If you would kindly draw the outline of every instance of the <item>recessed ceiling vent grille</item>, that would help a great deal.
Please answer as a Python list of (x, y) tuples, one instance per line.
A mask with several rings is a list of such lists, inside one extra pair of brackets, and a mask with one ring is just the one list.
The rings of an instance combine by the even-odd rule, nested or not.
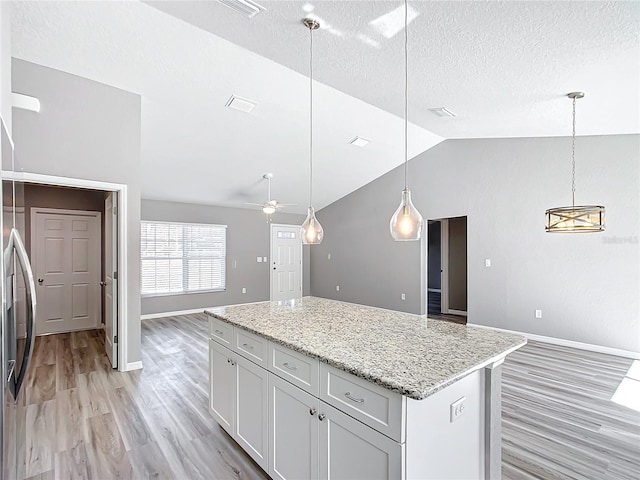
[(250, 0), (218, 0), (218, 2), (249, 18), (251, 18), (265, 10), (265, 8), (258, 4)]

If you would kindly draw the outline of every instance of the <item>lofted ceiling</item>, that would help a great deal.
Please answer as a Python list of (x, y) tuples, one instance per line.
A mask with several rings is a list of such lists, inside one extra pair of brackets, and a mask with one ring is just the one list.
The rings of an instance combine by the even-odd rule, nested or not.
[[(308, 201), (308, 88), (309, 32), (300, 23), (307, 14), (319, 18), (323, 27), (314, 34), (314, 126), (314, 206), (322, 208), (402, 163), (403, 51), (402, 2), (374, 1), (260, 2), (266, 9), (251, 20), (215, 1), (146, 2), (14, 2), (12, 21), (12, 56), (138, 93), (142, 96), (142, 194), (144, 198), (233, 206), (266, 200), (265, 172), (273, 172), (272, 196), (282, 202), (298, 204), (285, 211), (305, 212)], [(563, 94), (582, 89), (588, 94), (578, 107), (579, 134), (640, 133), (640, 2), (412, 2), (409, 31), (410, 101), (409, 157), (413, 157), (447, 138), (568, 135), (570, 131), (570, 103)], [(232, 93), (258, 103), (250, 114), (224, 108)], [(436, 118), (427, 108), (444, 106), (458, 115), (454, 118)], [(372, 140), (364, 149), (348, 144), (356, 135)]]

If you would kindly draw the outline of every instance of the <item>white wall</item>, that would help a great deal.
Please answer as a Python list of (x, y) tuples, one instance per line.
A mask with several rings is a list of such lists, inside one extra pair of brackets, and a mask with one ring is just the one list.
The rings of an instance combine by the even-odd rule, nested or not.
[(128, 185), (128, 258), (128, 298), (127, 363), (133, 363), (141, 360), (140, 317), (140, 185), (141, 181), (140, 142), (140, 96), (132, 93), (67, 73), (14, 58), (12, 76), (14, 90), (38, 98), (41, 103), (41, 113), (14, 109), (13, 116), (16, 168), (27, 172), (124, 184)]
[[(544, 213), (547, 208), (571, 203), (571, 141), (570, 137), (455, 140), (448, 140), (412, 160), (408, 169), (415, 204), (427, 219), (468, 216), (468, 321), (473, 323), (633, 351), (640, 351), (639, 293), (640, 168), (640, 135), (577, 137), (577, 203), (605, 204), (607, 229), (604, 233), (573, 235), (549, 234), (544, 232)], [(421, 245), (392, 242), (388, 229), (388, 221), (399, 203), (403, 172), (398, 168), (320, 211), (318, 217), (325, 230), (325, 241), (311, 250), (312, 295), (415, 312), (421, 312), (421, 271)], [(534, 318), (535, 309), (543, 310), (543, 319)], [(486, 257), (492, 260), (491, 268), (484, 267)], [(407, 292), (407, 301), (400, 301), (401, 292)]]
[(4, 1), (0, 1), (0, 115), (4, 120), (10, 135), (12, 132), (11, 97), (11, 17), (11, 2)]

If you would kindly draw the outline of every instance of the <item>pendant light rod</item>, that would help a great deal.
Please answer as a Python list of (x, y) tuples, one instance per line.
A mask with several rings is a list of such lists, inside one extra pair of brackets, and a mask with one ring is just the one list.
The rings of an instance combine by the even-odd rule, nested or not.
[(408, 187), (407, 183), (408, 157), (408, 2), (405, 0), (404, 3), (405, 19), (404, 40), (405, 80), (404, 103), (404, 155), (405, 159), (404, 172), (404, 188), (406, 191)]
[(303, 22), (305, 26), (309, 29), (310, 37), (310, 45), (309, 68), (310, 73), (309, 77), (310, 95), (310, 110), (309, 108), (310, 116), (309, 120), (310, 126), (310, 149), (309, 153), (310, 165), (309, 188), (309, 207), (313, 206), (312, 205), (313, 171), (313, 30), (319, 29), (319, 23), (315, 20), (307, 17)]

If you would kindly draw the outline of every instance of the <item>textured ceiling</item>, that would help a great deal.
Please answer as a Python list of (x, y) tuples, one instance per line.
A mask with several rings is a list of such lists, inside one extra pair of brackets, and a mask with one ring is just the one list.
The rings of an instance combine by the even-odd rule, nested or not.
[[(563, 94), (580, 89), (588, 94), (579, 106), (579, 134), (639, 133), (640, 126), (640, 2), (634, 1), (414, 1), (408, 3), (417, 16), (409, 26), (410, 74), (410, 120), (446, 138), (567, 135), (570, 131), (570, 105)], [(317, 48), (316, 77), (319, 81), (402, 117), (403, 57), (403, 31), (388, 39), (380, 31), (376, 19), (403, 20), (402, 1), (258, 1), (267, 9), (252, 19), (247, 19), (217, 2), (187, 1), (152, 2), (157, 8), (297, 71), (307, 73), (307, 46), (302, 37), (306, 32), (299, 25), (307, 10), (320, 19), (324, 28), (314, 37)], [(426, 109), (444, 106), (458, 114), (457, 118), (437, 118)]]
[[(309, 9), (324, 26), (314, 34), (316, 91), (314, 205), (323, 207), (392, 169), (402, 162), (403, 34), (397, 23), (402, 2), (372, 1), (261, 2), (267, 9), (251, 20), (214, 1), (152, 2), (14, 2), (12, 22), (12, 55), (142, 94), (142, 137), (143, 197), (234, 206), (263, 201), (267, 191), (261, 175), (273, 171), (273, 198), (299, 206), (288, 211), (304, 211), (307, 203), (308, 143), (308, 31), (299, 23)], [(578, 134), (640, 133), (640, 2), (482, 2), (410, 2), (413, 19), (409, 27), (410, 71), (410, 157), (448, 138), (570, 135), (570, 102), (563, 94), (580, 89), (588, 94), (578, 105)], [(259, 104), (249, 115), (223, 108), (232, 93), (255, 101)], [(426, 109), (444, 106), (459, 115), (455, 118), (436, 118)], [(362, 150), (346, 143), (357, 135), (373, 140)]]

